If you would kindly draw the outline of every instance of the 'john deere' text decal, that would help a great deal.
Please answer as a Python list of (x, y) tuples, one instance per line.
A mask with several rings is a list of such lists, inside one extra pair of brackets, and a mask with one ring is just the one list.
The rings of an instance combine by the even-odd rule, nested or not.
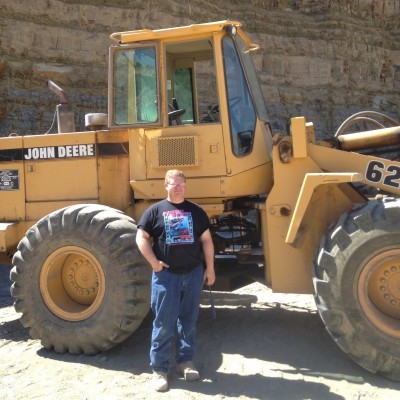
[(78, 145), (55, 146), (44, 147), (24, 148), (24, 160), (35, 160), (42, 159), (61, 158), (84, 157), (90, 157), (95, 155), (95, 144), (76, 144)]

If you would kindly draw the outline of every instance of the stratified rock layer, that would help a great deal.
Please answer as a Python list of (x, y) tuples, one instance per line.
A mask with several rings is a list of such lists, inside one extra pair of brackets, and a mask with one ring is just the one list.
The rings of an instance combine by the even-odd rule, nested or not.
[(107, 81), (109, 36), (111, 32), (149, 28), (160, 28), (229, 19), (239, 20), (253, 41), (262, 46), (255, 56), (273, 130), (285, 130), (290, 117), (303, 115), (313, 122), (319, 137), (331, 136), (344, 119), (355, 112), (368, 109), (382, 112), (400, 120), (400, 0), (319, 1), (307, 0), (246, 1), (162, 0), (131, 1), (123, 0), (72, 0), (68, 1), (46, 0), (3, 0), (0, 9), (0, 135), (7, 135), (12, 132), (23, 134), (44, 133), (50, 128), (58, 99), (47, 87), (46, 80), (51, 79), (65, 90), (74, 106), (76, 114), (76, 130), (84, 130), (84, 115), (89, 112), (107, 112)]

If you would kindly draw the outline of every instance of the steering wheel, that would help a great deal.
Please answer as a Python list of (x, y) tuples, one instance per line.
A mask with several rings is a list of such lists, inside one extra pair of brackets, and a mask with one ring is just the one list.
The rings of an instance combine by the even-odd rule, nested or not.
[(181, 125), (182, 123), (180, 116), (184, 114), (187, 111), (184, 109), (174, 109), (169, 103), (168, 106), (169, 112), (168, 110), (169, 125)]

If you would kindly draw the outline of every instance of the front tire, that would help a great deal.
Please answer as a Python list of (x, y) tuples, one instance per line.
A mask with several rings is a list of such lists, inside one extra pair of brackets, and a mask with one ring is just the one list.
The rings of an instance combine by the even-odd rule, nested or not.
[(75, 205), (53, 212), (36, 223), (19, 243), (18, 250), (13, 259), (13, 268), (10, 275), (13, 282), (11, 293), (16, 298), (15, 305), (16, 311), (22, 313), (21, 321), (24, 327), (29, 328), (31, 337), (41, 340), (43, 347), (61, 353), (69, 352), (75, 354), (84, 353), (90, 355), (104, 351), (121, 342), (137, 329), (149, 311), (150, 283), (151, 269), (138, 250), (135, 243), (136, 225), (131, 218), (114, 209), (98, 205)]
[(343, 215), (338, 222), (323, 239), (314, 268), (314, 284), (316, 305), (327, 330), (338, 345), (361, 366), (371, 372), (381, 374), (392, 380), (400, 381), (400, 199), (386, 199), (382, 201), (372, 201)]

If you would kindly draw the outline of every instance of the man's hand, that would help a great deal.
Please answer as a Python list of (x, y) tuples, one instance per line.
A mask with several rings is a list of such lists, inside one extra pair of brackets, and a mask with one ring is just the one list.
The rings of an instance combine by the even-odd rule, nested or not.
[(157, 259), (155, 263), (154, 261), (151, 265), (154, 272), (158, 272), (162, 271), (163, 268), (169, 268), (169, 265), (162, 261)]
[(138, 229), (136, 237), (136, 242), (139, 249), (142, 254), (150, 264), (154, 272), (160, 272), (164, 268), (169, 268), (169, 265), (168, 265), (162, 261), (157, 259), (152, 249), (152, 239), (148, 233), (142, 229)]
[(215, 282), (215, 273), (214, 268), (210, 269), (207, 268), (204, 273), (204, 282), (208, 285), (210, 286), (214, 284)]
[(209, 286), (213, 285), (215, 281), (214, 258), (214, 248), (212, 239), (211, 234), (209, 228), (201, 235), (200, 239), (205, 257), (206, 265), (206, 269), (204, 273), (204, 280)]

